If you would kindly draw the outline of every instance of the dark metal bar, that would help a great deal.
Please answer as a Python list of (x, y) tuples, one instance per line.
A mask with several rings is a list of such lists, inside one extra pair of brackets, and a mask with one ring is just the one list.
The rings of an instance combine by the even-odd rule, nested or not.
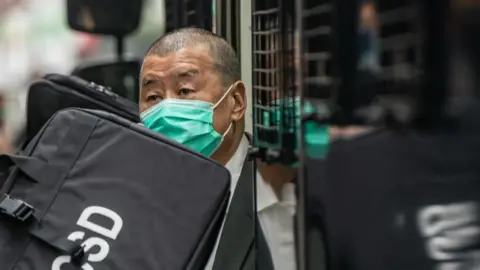
[(309, 38), (314, 37), (320, 35), (329, 35), (331, 32), (331, 27), (327, 26), (321, 26), (314, 29), (306, 30), (303, 32), (304, 38)]
[(329, 4), (325, 4), (319, 5), (313, 8), (305, 10), (304, 9), (301, 15), (301, 16), (306, 17), (318, 15), (323, 13), (327, 13), (332, 12), (333, 6), (332, 4), (328, 3)]
[(273, 29), (271, 30), (259, 31), (253, 32), (253, 35), (264, 35), (277, 34), (281, 32), (281, 30), (279, 29)]
[(331, 59), (331, 53), (329, 52), (321, 52), (311, 53), (305, 52), (303, 55), (306, 61), (323, 61)]
[(252, 13), (252, 16), (257, 16), (270, 15), (280, 12), (280, 8), (278, 7), (276, 8), (268, 9), (264, 10), (256, 11)]
[(358, 1), (346, 0), (337, 0), (334, 14), (335, 42), (334, 46), (335, 54), (334, 62), (336, 67), (334, 71), (336, 72), (335, 76), (339, 82), (338, 89), (336, 90), (337, 98), (337, 103), (342, 110), (343, 120), (348, 123), (354, 124), (354, 99), (356, 87), (358, 54), (357, 51), (358, 15), (359, 7)]
[[(305, 132), (303, 124), (300, 124), (300, 131), (299, 154), (298, 156), (300, 164), (298, 172), (297, 185), (297, 205), (295, 219), (295, 230), (297, 270), (310, 270), (308, 257), (307, 256), (309, 253), (308, 248), (306, 216), (307, 210), (307, 202), (306, 197), (307, 183), (305, 175), (305, 157), (306, 153), (304, 145), (304, 138)], [(304, 0), (297, 0), (295, 6), (295, 27), (298, 33), (295, 38), (295, 45), (296, 49), (295, 56), (297, 59), (295, 67), (296, 71), (296, 78), (297, 92), (300, 96), (300, 108), (304, 108), (303, 73), (304, 62), (303, 55), (305, 51), (304, 43), (305, 33), (303, 30), (303, 22), (304, 16), (302, 15), (304, 8), (303, 4)], [(301, 114), (302, 116), (304, 110), (300, 109)]]
[[(254, 235), (254, 270), (260, 270), (258, 266), (258, 250), (257, 231), (259, 226), (257, 225), (258, 221), (257, 212), (257, 171), (256, 160), (258, 152), (258, 148), (255, 148), (258, 143), (257, 140), (258, 135), (257, 130), (254, 122), (253, 124), (254, 126), (252, 131), (253, 133), (252, 143), (253, 147), (249, 150), (252, 152), (250, 154), (253, 161), (252, 181), (253, 207), (253, 215), (252, 215)], [(257, 99), (257, 92), (259, 92), (254, 89), (259, 85), (257, 78), (256, 73), (252, 67), (252, 86), (254, 87), (252, 94), (252, 99), (254, 103)], [(256, 19), (252, 14), (251, 19), (251, 23), (252, 33), (256, 30)], [(255, 0), (251, 0), (251, 13), (254, 14), (256, 11), (257, 4)], [(252, 113), (254, 121), (258, 118), (258, 109), (254, 107)], [(256, 49), (256, 37), (252, 34), (252, 46), (252, 51)], [(257, 58), (255, 53), (252, 53), (252, 66), (254, 68)]]
[(448, 52), (446, 31), (449, 0), (435, 0), (437, 1), (423, 0), (423, 11), (426, 30), (423, 51), (424, 57), (424, 65), (425, 79), (422, 91), (420, 93), (419, 102), (420, 106), (417, 114), (418, 118), (415, 124), (418, 127), (428, 127), (442, 119), (445, 113), (444, 108), (447, 96), (448, 76)]
[(165, 0), (166, 14), (166, 22), (167, 32), (184, 27), (196, 27), (206, 29), (210, 31), (212, 30), (213, 17), (212, 10), (212, 6), (213, 0), (198, 0), (194, 1), (190, 0)]
[(119, 61), (119, 62), (123, 61), (124, 47), (124, 37), (120, 36), (118, 37), (116, 37), (116, 45), (117, 61)]

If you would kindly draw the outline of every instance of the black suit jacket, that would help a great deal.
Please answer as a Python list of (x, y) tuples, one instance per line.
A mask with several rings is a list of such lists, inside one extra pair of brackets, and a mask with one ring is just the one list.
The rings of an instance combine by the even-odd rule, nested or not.
[[(223, 230), (221, 234), (218, 249), (214, 261), (213, 270), (252, 270), (256, 269), (267, 270), (274, 270), (270, 253), (261, 228), (255, 217), (253, 199), (253, 176), (254, 170), (253, 162), (247, 158), (244, 163), (226, 218)], [(256, 240), (254, 232), (255, 228), (257, 229)], [(258, 260), (255, 264), (255, 256)], [(257, 247), (255, 253), (255, 244)]]

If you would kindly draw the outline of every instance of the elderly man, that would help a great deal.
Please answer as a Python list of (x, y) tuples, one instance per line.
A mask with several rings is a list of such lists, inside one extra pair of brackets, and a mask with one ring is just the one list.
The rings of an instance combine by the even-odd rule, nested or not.
[(258, 173), (257, 190), (258, 198), (256, 219), (253, 210), (251, 171), (252, 163), (246, 158), (249, 146), (249, 140), (245, 133), (244, 119), (247, 101), (245, 86), (241, 81), (239, 61), (233, 49), (224, 39), (204, 30), (193, 28), (184, 28), (168, 34), (157, 40), (147, 52), (140, 76), (141, 87), (140, 96), (140, 106), (142, 121), (145, 126), (213, 159), (222, 164), (230, 171), (232, 178), (232, 197), (222, 229), (206, 269), (225, 270), (255, 269), (254, 236), (254, 220), (258, 221), (257, 241), (258, 253), (257, 269), (267, 270), (272, 269), (288, 270), (295, 269), (295, 257), (292, 212), (295, 208), (295, 199), (293, 187), (287, 184), (295, 177), (295, 169), (281, 166), (269, 166), (262, 164)]

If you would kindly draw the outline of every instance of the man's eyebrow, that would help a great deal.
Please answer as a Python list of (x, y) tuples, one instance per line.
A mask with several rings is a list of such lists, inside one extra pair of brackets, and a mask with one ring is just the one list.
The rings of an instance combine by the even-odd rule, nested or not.
[(189, 69), (187, 70), (182, 70), (175, 73), (175, 76), (178, 77), (192, 77), (199, 74), (201, 72), (197, 69)]
[(145, 86), (160, 80), (160, 77), (153, 74), (147, 74), (143, 76), (142, 75), (141, 85)]

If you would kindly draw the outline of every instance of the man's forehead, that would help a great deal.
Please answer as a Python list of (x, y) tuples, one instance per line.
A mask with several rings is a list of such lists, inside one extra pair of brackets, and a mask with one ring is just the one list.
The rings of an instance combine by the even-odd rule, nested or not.
[(187, 52), (185, 53), (175, 54), (171, 54), (164, 57), (156, 56), (149, 56), (145, 58), (142, 68), (141, 73), (141, 77), (146, 77), (150, 75), (158, 75), (156, 77), (163, 77), (168, 76), (182, 77), (191, 76), (199, 74), (203, 74), (212, 68), (212, 61), (204, 57), (198, 56), (193, 56)]
[(168, 65), (185, 62), (194, 64), (198, 63), (207, 64), (212, 64), (213, 60), (208, 49), (203, 46), (196, 46), (192, 47), (188, 47), (172, 52), (165, 53), (164, 55), (148, 54), (144, 59), (143, 67), (149, 67), (154, 66), (159, 64)]

